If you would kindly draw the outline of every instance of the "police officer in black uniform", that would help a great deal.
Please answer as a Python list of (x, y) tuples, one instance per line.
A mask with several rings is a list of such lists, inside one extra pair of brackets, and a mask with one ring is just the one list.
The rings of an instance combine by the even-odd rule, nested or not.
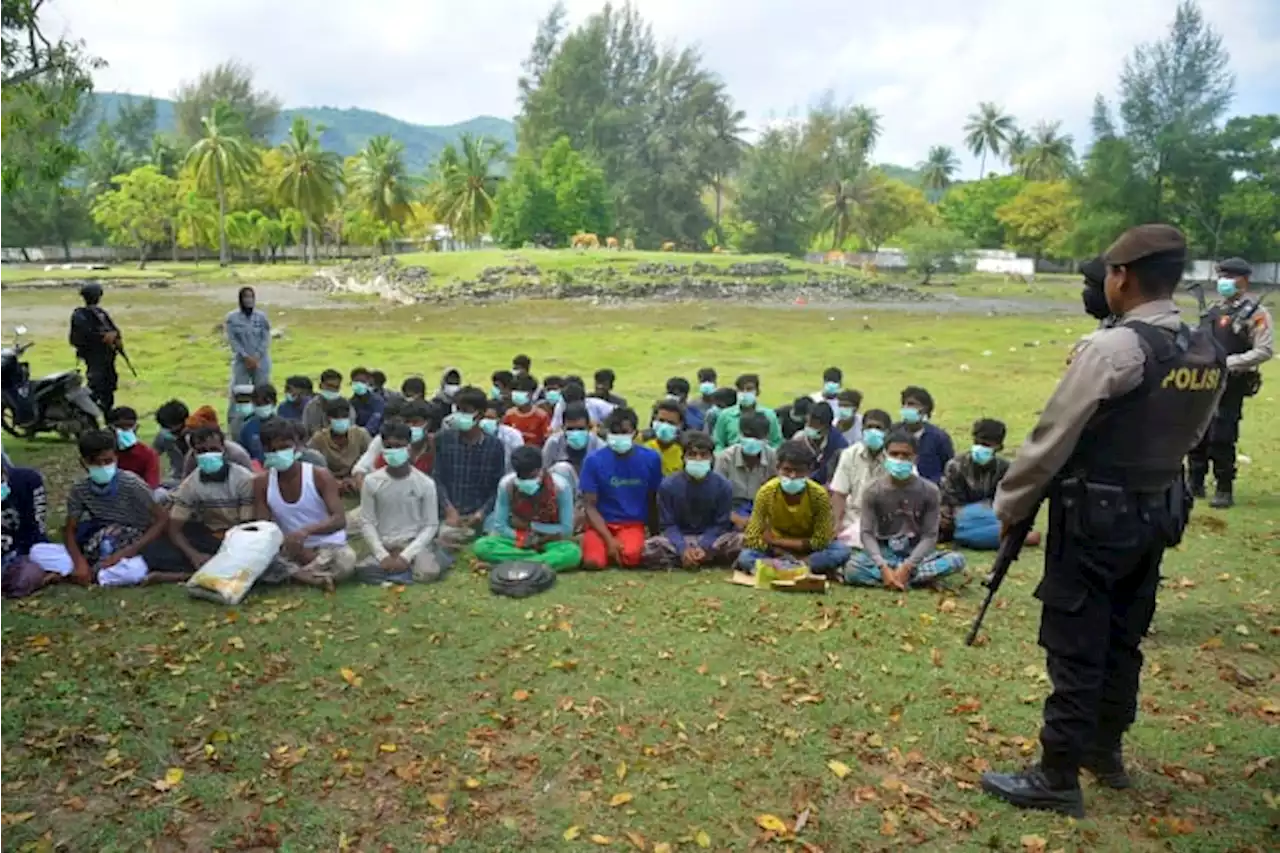
[(1182, 459), (1204, 434), (1226, 380), (1225, 354), (1209, 332), (1190, 329), (1181, 322), (1173, 296), (1187, 260), (1182, 232), (1168, 225), (1144, 225), (1125, 232), (1106, 252), (1105, 298), (1117, 324), (1095, 333), (1080, 347), (998, 490), (994, 508), (1005, 529), (1033, 514), (1044, 496), (1049, 498), (1049, 523), (1044, 576), (1035, 593), (1043, 607), (1039, 641), (1046, 651), (1053, 692), (1045, 702), (1041, 762), (1020, 773), (984, 773), (983, 790), (1018, 807), (1048, 809), (1080, 817), (1085, 812), (1077, 774), (1082, 766), (1107, 786), (1128, 787), (1120, 740), (1136, 716), (1142, 640), (1154, 614), (1160, 562), (1165, 548), (1178, 542), (1190, 511), (1190, 496), (1183, 478)]
[(99, 283), (90, 282), (81, 287), (80, 294), (86, 305), (75, 309), (71, 317), (69, 340), (77, 355), (86, 365), (86, 379), (89, 390), (104, 413), (114, 408), (114, 395), (119, 383), (115, 360), (122, 344), (119, 330), (110, 316), (99, 304), (103, 294), (103, 287)]
[(1228, 377), (1225, 390), (1210, 428), (1188, 458), (1191, 486), (1196, 497), (1205, 497), (1205, 478), (1212, 462), (1216, 484), (1216, 492), (1209, 505), (1223, 510), (1234, 505), (1233, 487), (1236, 476), (1237, 444), (1245, 399), (1258, 393), (1262, 382), (1259, 367), (1274, 355), (1274, 329), (1271, 315), (1258, 299), (1248, 292), (1251, 267), (1243, 258), (1231, 258), (1219, 263), (1217, 288), (1221, 301), (1213, 305), (1201, 319), (1201, 325), (1210, 330), (1227, 352)]

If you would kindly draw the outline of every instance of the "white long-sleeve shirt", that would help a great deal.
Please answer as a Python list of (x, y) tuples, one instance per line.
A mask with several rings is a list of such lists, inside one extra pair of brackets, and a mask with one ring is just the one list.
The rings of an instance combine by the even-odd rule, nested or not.
[(433, 541), (439, 530), (439, 518), (436, 486), (430, 477), (410, 465), (408, 476), (395, 477), (385, 468), (373, 472), (365, 478), (361, 491), (360, 518), (362, 533), (377, 560), (386, 559), (392, 547), (400, 549), (399, 556), (410, 561)]

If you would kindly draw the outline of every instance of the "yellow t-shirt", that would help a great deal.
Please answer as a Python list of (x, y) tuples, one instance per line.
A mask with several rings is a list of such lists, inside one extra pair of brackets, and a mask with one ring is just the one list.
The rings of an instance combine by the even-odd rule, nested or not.
[(661, 470), (664, 477), (682, 471), (684, 466), (683, 449), (679, 442), (674, 442), (669, 446), (663, 449), (656, 438), (643, 443), (643, 446), (654, 450), (659, 453), (661, 460)]

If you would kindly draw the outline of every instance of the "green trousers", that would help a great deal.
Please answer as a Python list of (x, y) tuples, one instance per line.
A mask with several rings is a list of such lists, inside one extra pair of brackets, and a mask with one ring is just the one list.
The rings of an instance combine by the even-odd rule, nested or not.
[(582, 557), (581, 547), (574, 541), (560, 540), (547, 543), (541, 552), (518, 547), (513, 539), (489, 534), (476, 540), (473, 547), (476, 558), (482, 562), (495, 563), (518, 561), (527, 561), (543, 563), (557, 572), (575, 569), (581, 565)]

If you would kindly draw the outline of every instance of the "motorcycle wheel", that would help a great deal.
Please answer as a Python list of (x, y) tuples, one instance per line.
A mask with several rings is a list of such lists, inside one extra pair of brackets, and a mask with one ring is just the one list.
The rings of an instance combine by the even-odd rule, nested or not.
[(16, 413), (10, 406), (5, 405), (0, 413), (0, 427), (6, 433), (14, 437), (19, 438), (25, 437), (23, 433), (19, 431), (16, 422)]
[(98, 423), (92, 416), (76, 408), (72, 418), (64, 423), (64, 436), (70, 440), (74, 441), (78, 439), (82, 433), (98, 429)]

